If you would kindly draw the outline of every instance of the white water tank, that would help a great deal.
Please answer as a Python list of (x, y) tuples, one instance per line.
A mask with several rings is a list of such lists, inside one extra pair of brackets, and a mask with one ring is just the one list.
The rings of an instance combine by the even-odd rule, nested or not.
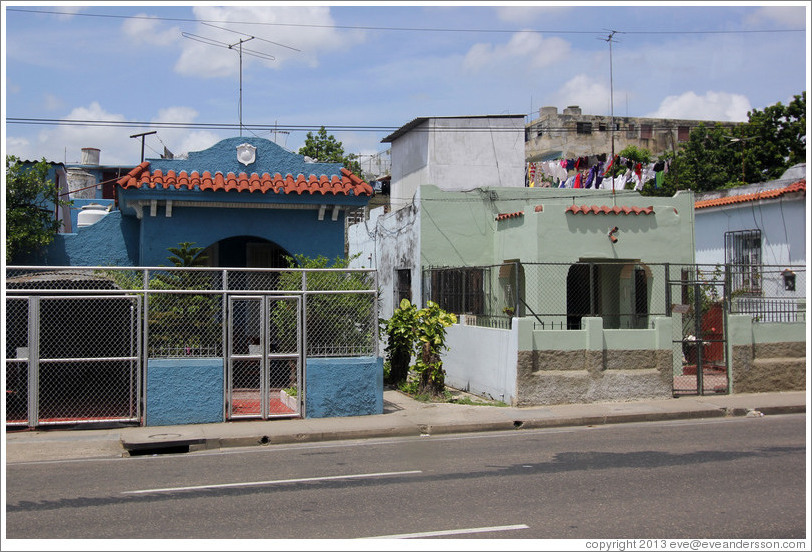
[(86, 147), (81, 149), (82, 154), (81, 165), (99, 165), (100, 159), (100, 149), (96, 148)]
[(77, 228), (85, 227), (94, 224), (103, 218), (108, 214), (108, 207), (96, 203), (92, 203), (82, 207), (78, 215)]

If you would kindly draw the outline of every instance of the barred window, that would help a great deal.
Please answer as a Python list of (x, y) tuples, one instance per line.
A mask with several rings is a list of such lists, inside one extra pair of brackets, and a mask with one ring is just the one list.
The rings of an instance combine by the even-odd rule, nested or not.
[(458, 314), (484, 314), (484, 272), (482, 268), (456, 268), (454, 269), (440, 269), (431, 271), (431, 297), (443, 310)]
[(577, 134), (592, 134), (592, 122), (577, 122), (576, 125)]
[(648, 139), (652, 138), (652, 134), (653, 128), (651, 124), (642, 124), (641, 127), (641, 131), (640, 138), (643, 139)]
[(395, 272), (396, 285), (395, 286), (395, 306), (397, 307), (404, 298), (412, 302), (411, 283), (411, 269), (397, 269)]
[(687, 126), (678, 126), (678, 141), (683, 142), (688, 141), (690, 136), (690, 128)]
[(761, 247), (761, 230), (754, 230), (733, 231), (725, 233), (725, 263), (731, 267), (730, 274), (730, 292), (736, 292), (757, 294), (761, 292), (761, 264), (762, 260)]

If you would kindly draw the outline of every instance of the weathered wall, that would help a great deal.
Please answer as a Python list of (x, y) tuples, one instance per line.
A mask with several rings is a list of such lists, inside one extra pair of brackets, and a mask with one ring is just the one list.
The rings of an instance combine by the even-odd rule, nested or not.
[(307, 358), (305, 418), (315, 418), (383, 414), (383, 359), (379, 357), (356, 357), (354, 358)]
[(213, 423), (224, 422), (224, 374), (222, 358), (195, 358), (193, 359), (149, 359), (147, 371), (145, 425), (150, 426)]
[(451, 387), (510, 404), (515, 404), (516, 396), (516, 368), (518, 360), (518, 325), (515, 319), (511, 330), (497, 329), (457, 324), (447, 328), (447, 340), (448, 350), (442, 355), (443, 367), (446, 372), (446, 383)]
[(791, 323), (755, 323), (749, 315), (728, 315), (728, 347), (729, 351), (733, 393), (762, 392), (805, 390), (807, 369), (806, 340), (807, 330), (805, 322)]
[(534, 330), (532, 319), (519, 319), (519, 347), (517, 367), (517, 405), (522, 406), (552, 404), (634, 400), (649, 398), (666, 398), (672, 396), (672, 357), (671, 318), (660, 317), (652, 319), (651, 330), (604, 330), (601, 318), (585, 318), (583, 330)]

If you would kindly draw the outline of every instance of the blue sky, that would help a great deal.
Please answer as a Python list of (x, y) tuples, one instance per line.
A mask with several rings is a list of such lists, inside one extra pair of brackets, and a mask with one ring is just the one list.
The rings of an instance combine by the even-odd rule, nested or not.
[[(236, 49), (221, 47), (254, 36), (244, 47), (274, 60), (244, 54), (242, 68), (242, 120), (253, 127), (241, 133), (271, 138), (294, 152), (302, 145), (307, 131), (324, 124), (349, 153), (373, 154), (389, 147), (379, 140), (416, 117), (538, 113), (539, 107), (579, 105), (586, 114), (610, 114), (610, 62), (608, 36), (612, 30), (612, 85), (615, 115), (744, 121), (749, 110), (787, 102), (808, 88), (809, 2), (755, 3), (563, 3), (521, 2), (484, 4), (391, 3), (361, 4), (228, 2), (226, 6), (196, 2), (164, 7), (164, 3), (63, 5), (59, 3), (3, 2), (4, 152), (28, 159), (77, 162), (84, 146), (101, 148), (101, 164), (134, 164), (140, 161), (141, 141), (129, 135), (155, 130), (159, 133), (146, 138), (146, 157), (156, 157), (165, 146), (177, 154), (207, 148), (221, 139), (239, 135), (239, 57)], [(10, 123), (8, 118), (145, 122), (137, 127)], [(234, 125), (226, 129), (201, 128), (210, 124)], [(160, 126), (156, 123), (183, 123), (184, 128)], [(275, 124), (290, 133), (272, 133)]]

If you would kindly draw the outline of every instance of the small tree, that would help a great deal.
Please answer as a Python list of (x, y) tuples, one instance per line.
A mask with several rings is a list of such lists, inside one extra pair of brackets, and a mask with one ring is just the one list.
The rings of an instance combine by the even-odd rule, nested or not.
[(16, 156), (7, 155), (6, 163), (6, 261), (9, 262), (18, 256), (33, 252), (50, 244), (61, 227), (61, 221), (57, 220), (54, 214), (54, 209), (60, 206), (69, 205), (71, 202), (59, 199), (59, 192), (54, 182), (48, 179), (50, 165), (45, 159), (32, 165), (24, 163)]
[(407, 380), (412, 353), (416, 339), (417, 309), (408, 299), (402, 299), (399, 306), (394, 312), (391, 318), (386, 321), (387, 345), (385, 350), (390, 364), (390, 372), (389, 379), (391, 383), (398, 385)]
[(342, 163), (344, 167), (357, 175), (361, 175), (361, 168), (358, 160), (358, 156), (354, 154), (345, 154), (342, 143), (336, 140), (333, 135), (328, 135), (323, 125), (315, 136), (312, 132), (307, 132), (305, 143), (299, 150), (298, 153), (315, 159), (320, 162)]
[(387, 347), (391, 369), (392, 379), (397, 382), (405, 381), (408, 370), (408, 364), (413, 354), (417, 357), (413, 368), (418, 374), (417, 394), (435, 397), (442, 396), (445, 389), (445, 372), (442, 367), (441, 353), (446, 349), (445, 339), (447, 327), (457, 322), (456, 316), (441, 309), (437, 303), (429, 301), (426, 307), (419, 310), (407, 299), (403, 299), (391, 318), (387, 322), (387, 332), (389, 339)]
[(205, 266), (208, 256), (199, 254), (205, 249), (201, 247), (193, 247), (195, 242), (181, 242), (175, 247), (166, 248), (173, 255), (167, 258), (171, 262), (178, 267)]

